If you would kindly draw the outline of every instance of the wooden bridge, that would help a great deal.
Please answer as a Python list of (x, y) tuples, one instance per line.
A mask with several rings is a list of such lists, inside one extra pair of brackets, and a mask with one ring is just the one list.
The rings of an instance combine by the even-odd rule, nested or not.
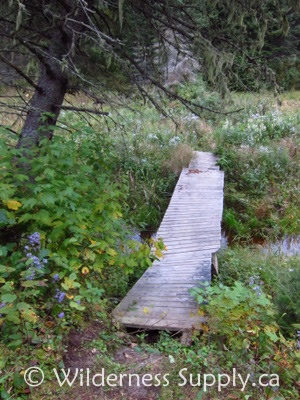
[(162, 259), (153, 263), (128, 293), (113, 312), (114, 320), (127, 327), (134, 327), (146, 329), (164, 329), (176, 331), (197, 329), (202, 321), (198, 312), (198, 307), (188, 291), (202, 282), (211, 280), (212, 255), (220, 248), (221, 238), (221, 225), (223, 205), (223, 193), (224, 175), (216, 165), (216, 158), (212, 153), (194, 152), (194, 157), (188, 168), (183, 169), (168, 208), (158, 231), (157, 235), (162, 238), (167, 248)]

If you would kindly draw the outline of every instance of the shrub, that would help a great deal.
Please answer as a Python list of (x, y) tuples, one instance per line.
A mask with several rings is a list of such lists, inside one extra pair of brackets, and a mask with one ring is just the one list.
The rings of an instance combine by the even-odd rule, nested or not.
[(275, 319), (283, 334), (293, 337), (296, 330), (294, 324), (300, 324), (299, 304), (300, 276), (299, 256), (290, 256), (269, 252), (260, 248), (244, 248), (236, 245), (233, 249), (223, 250), (219, 256), (219, 275), (218, 280), (224, 285), (232, 287), (235, 281), (239, 281), (246, 285), (255, 277), (259, 282), (263, 283), (263, 290), (272, 300), (275, 308)]
[[(96, 142), (82, 141), (76, 135), (69, 141), (58, 136), (50, 143), (44, 143), (41, 149), (34, 151), (24, 159), (21, 151), (7, 147), (1, 142), (1, 162), (2, 179), (0, 185), (1, 206), (0, 211), (0, 251), (2, 258), (0, 269), (0, 296), (2, 339), (10, 342), (10, 346), (17, 347), (24, 341), (25, 331), (49, 326), (56, 327), (65, 326), (68, 321), (74, 324), (83, 310), (91, 304), (100, 302), (104, 294), (111, 290), (110, 278), (106, 272), (113, 267), (118, 273), (118, 280), (122, 283), (122, 276), (132, 272), (136, 267), (145, 268), (151, 263), (149, 246), (130, 239), (131, 233), (127, 223), (122, 217), (122, 202), (125, 202), (128, 189), (113, 176), (108, 167), (108, 158), (99, 150)], [(14, 336), (19, 330), (23, 335)], [(115, 280), (117, 274), (111, 274)]]
[(247, 146), (264, 145), (268, 144), (273, 140), (277, 140), (281, 138), (288, 137), (298, 133), (300, 129), (300, 124), (299, 117), (295, 114), (287, 115), (275, 110), (274, 110), (265, 114), (257, 112), (249, 115), (247, 114), (234, 123), (231, 119), (226, 119), (219, 131), (218, 134), (222, 141), (228, 143), (236, 145), (249, 145)]
[[(225, 351), (223, 357), (235, 367), (242, 367), (248, 370), (251, 382), (257, 382), (257, 375), (268, 372), (280, 376), (280, 391), (284, 393), (285, 388), (291, 399), (296, 395), (297, 390), (293, 388), (298, 378), (299, 370), (296, 339), (287, 341), (280, 333), (278, 325), (275, 320), (276, 312), (270, 297), (265, 294), (260, 281), (257, 277), (253, 276), (247, 285), (236, 280), (232, 286), (226, 286), (220, 283), (213, 286), (192, 289), (192, 293), (200, 306), (199, 313), (207, 316), (207, 325), (203, 325), (204, 335), (210, 341), (219, 342)], [(256, 388), (268, 398), (272, 393), (272, 388)]]

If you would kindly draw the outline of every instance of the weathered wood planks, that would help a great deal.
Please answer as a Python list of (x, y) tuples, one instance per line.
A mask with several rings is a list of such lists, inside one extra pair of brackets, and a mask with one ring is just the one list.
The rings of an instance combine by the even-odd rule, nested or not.
[(191, 288), (211, 279), (211, 271), (212, 255), (220, 248), (221, 238), (221, 223), (223, 208), (223, 193), (224, 175), (216, 164), (216, 158), (212, 153), (196, 152), (188, 168), (183, 168), (168, 208), (156, 236), (162, 238), (166, 247), (163, 258), (159, 261), (155, 261), (152, 266), (147, 270), (113, 312), (114, 320), (125, 326), (147, 329), (165, 329), (179, 331), (193, 328), (198, 329), (203, 319), (199, 316), (198, 307), (189, 292)]

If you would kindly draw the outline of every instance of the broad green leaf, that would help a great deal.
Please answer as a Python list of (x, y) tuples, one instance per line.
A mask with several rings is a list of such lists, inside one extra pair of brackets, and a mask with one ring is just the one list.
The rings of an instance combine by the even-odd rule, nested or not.
[(196, 298), (198, 304), (202, 304), (204, 301), (204, 297), (200, 295), (197, 295)]
[(41, 193), (39, 197), (42, 203), (46, 206), (53, 205), (57, 199), (52, 193)]
[(103, 270), (104, 266), (102, 261), (96, 261), (93, 265), (93, 270), (96, 272), (101, 272)]
[(30, 208), (30, 209), (34, 207), (37, 203), (37, 199), (33, 198), (30, 198), (23, 201), (23, 207), (26, 208)]
[(85, 249), (85, 256), (88, 260), (95, 261), (96, 257), (96, 254), (92, 251), (89, 249)]
[(77, 279), (77, 276), (75, 272), (72, 272), (69, 277), (70, 279), (75, 280)]
[(29, 304), (24, 302), (21, 302), (16, 305), (16, 306), (19, 311), (31, 310), (32, 308)]
[(0, 209), (0, 227), (2, 224), (2, 226), (13, 223), (13, 220), (8, 211), (4, 209)]
[[(6, 400), (12, 399), (11, 398), (11, 394), (6, 391), (7, 390), (2, 390), (0, 394), (1, 395), (1, 399)], [(6, 379), (6, 378), (5, 376), (3, 379), (3, 383)], [(2, 383), (1, 381), (0, 379), (0, 383)]]
[(44, 171), (44, 175), (51, 178), (55, 177), (56, 173), (57, 172), (53, 169), (47, 168)]
[(9, 198), (15, 194), (16, 190), (17, 189), (13, 186), (9, 184), (7, 184), (1, 183), (0, 198), (4, 201), (2, 202), (9, 200)]
[(16, 174), (15, 177), (17, 179), (21, 182), (28, 181), (29, 179), (30, 178), (26, 175), (22, 174)]
[(1, 297), (2, 302), (6, 303), (10, 303), (14, 302), (17, 298), (18, 297), (14, 294), (9, 294), (9, 293), (7, 294), (3, 294)]
[(63, 284), (62, 282), (62, 287), (66, 290), (77, 288), (81, 286), (79, 283), (74, 280), (67, 277), (64, 280)]
[(0, 249), (0, 256), (2, 257), (6, 257), (6, 256), (8, 252), (8, 250), (6, 246), (1, 246)]
[[(15, 388), (19, 390), (24, 389), (28, 386), (27, 385), (24, 379), (23, 374), (22, 376), (19, 372), (15, 372), (13, 379), (13, 383), (14, 387)], [(11, 344), (14, 343), (14, 346), (12, 347), (16, 348), (20, 347), (22, 345), (22, 341), (18, 340), (11, 343)]]
[[(14, 268), (2, 265), (0, 265), (0, 273), (9, 273), (15, 271), (15, 269)], [(0, 255), (1, 253), (1, 247), (0, 249)], [(3, 254), (2, 255), (3, 257)]]
[(117, 255), (117, 253), (114, 249), (110, 248), (107, 250), (107, 252), (108, 254), (113, 257)]
[(38, 222), (40, 222), (46, 225), (51, 226), (52, 224), (52, 220), (50, 216), (50, 213), (46, 210), (40, 210), (39, 212), (34, 215), (34, 219)]
[(81, 311), (85, 310), (85, 307), (81, 305), (74, 301), (70, 301), (70, 307), (74, 308)]
[(14, 324), (19, 325), (21, 322), (19, 316), (19, 314), (15, 312), (10, 312), (12, 313), (8, 313), (6, 317), (7, 321), (13, 322)]
[(65, 239), (63, 243), (63, 246), (67, 247), (69, 244), (73, 244), (77, 243), (78, 245), (78, 238), (74, 237), (70, 237), (72, 238)]
[(34, 217), (32, 214), (26, 213), (22, 215), (18, 220), (20, 222), (27, 222), (35, 218)]

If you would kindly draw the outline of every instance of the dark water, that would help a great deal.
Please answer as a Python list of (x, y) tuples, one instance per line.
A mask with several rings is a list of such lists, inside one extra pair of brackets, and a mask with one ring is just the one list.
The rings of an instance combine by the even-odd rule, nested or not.
[[(286, 236), (280, 240), (273, 243), (269, 243), (265, 241), (261, 240), (253, 240), (253, 244), (257, 246), (261, 247), (263, 252), (284, 255), (292, 256), (296, 255), (300, 255), (300, 235), (296, 236)], [(221, 248), (225, 248), (230, 247), (231, 241), (223, 231), (221, 239)]]
[(287, 236), (281, 240), (274, 243), (269, 244), (265, 244), (263, 247), (264, 251), (286, 255), (300, 255), (300, 236), (296, 236), (292, 237), (291, 236)]

